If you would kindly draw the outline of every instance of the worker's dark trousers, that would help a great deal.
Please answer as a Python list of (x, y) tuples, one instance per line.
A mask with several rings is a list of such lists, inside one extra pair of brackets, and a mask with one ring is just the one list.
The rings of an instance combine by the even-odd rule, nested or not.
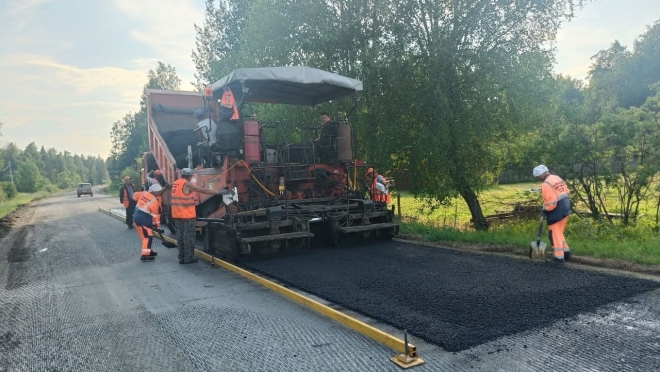
[(179, 253), (178, 257), (180, 261), (188, 262), (192, 260), (194, 256), (195, 242), (195, 219), (174, 219), (177, 241)]
[(133, 216), (137, 202), (132, 201), (128, 203), (130, 204), (126, 210), (126, 223), (129, 228), (133, 228)]

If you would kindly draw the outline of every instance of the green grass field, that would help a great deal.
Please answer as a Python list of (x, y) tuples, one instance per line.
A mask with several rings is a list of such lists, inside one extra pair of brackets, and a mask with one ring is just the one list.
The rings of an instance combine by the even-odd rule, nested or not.
[[(451, 204), (431, 210), (424, 201), (416, 199), (408, 193), (401, 193), (401, 236), (411, 236), (432, 242), (455, 242), (467, 244), (510, 247), (521, 253), (526, 252), (531, 241), (535, 240), (538, 227), (538, 219), (523, 219), (494, 222), (488, 231), (474, 231), (470, 226), (471, 215), (463, 199), (454, 199)], [(660, 265), (660, 234), (654, 231), (655, 221), (655, 200), (651, 196), (640, 208), (640, 215), (637, 221), (629, 226), (623, 226), (617, 221), (612, 224), (608, 222), (596, 222), (586, 217), (582, 218), (574, 214), (570, 217), (565, 236), (575, 255), (602, 258), (620, 259), (636, 263), (651, 265)], [(520, 184), (495, 186), (481, 193), (480, 200), (485, 216), (512, 211), (516, 202), (542, 204), (540, 192), (529, 191), (541, 187), (539, 183)], [(610, 213), (618, 213), (615, 191), (610, 191), (607, 196)], [(542, 235), (544, 242), (549, 243), (546, 225)], [(578, 204), (577, 210), (587, 210)], [(392, 203), (396, 206), (396, 197)]]
[(18, 193), (15, 198), (1, 202), (0, 203), (0, 220), (6, 216), (14, 211), (23, 205), (27, 204), (32, 201), (36, 200), (52, 195), (52, 193), (45, 191), (41, 191), (34, 193)]

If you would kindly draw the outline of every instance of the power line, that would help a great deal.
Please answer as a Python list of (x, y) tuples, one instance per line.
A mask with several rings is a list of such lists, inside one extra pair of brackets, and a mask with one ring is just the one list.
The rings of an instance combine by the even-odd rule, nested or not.
[(3, 170), (2, 170), (3, 172), (8, 170), (9, 169), (11, 181), (13, 185), (14, 183), (13, 174), (11, 166), (11, 162), (8, 162), (8, 166)]

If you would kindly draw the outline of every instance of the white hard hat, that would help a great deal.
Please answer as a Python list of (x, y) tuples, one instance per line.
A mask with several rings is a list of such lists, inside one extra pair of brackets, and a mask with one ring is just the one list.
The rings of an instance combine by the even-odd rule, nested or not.
[(160, 184), (158, 183), (153, 183), (149, 188), (149, 192), (158, 192), (162, 190), (162, 188)]
[(536, 177), (537, 177), (547, 172), (548, 172), (548, 168), (544, 165), (543, 164), (539, 165), (533, 169), (533, 176)]

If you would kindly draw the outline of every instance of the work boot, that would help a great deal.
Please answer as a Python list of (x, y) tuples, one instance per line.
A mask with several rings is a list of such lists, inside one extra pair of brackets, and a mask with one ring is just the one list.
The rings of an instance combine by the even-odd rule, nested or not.
[(190, 259), (191, 260), (181, 262), (180, 260), (180, 264), (190, 264), (198, 262), (198, 259), (194, 257)]
[(553, 259), (547, 259), (546, 262), (553, 263), (561, 263), (559, 264), (566, 262), (564, 261), (566, 260), (555, 257), (551, 258)]
[(145, 261), (151, 261), (155, 259), (155, 257), (151, 256), (141, 256), (140, 260)]
[(564, 251), (564, 257), (565, 261), (571, 261), (572, 257), (572, 253), (569, 251)]
[(157, 256), (157, 252), (153, 251), (151, 251), (150, 256)]

